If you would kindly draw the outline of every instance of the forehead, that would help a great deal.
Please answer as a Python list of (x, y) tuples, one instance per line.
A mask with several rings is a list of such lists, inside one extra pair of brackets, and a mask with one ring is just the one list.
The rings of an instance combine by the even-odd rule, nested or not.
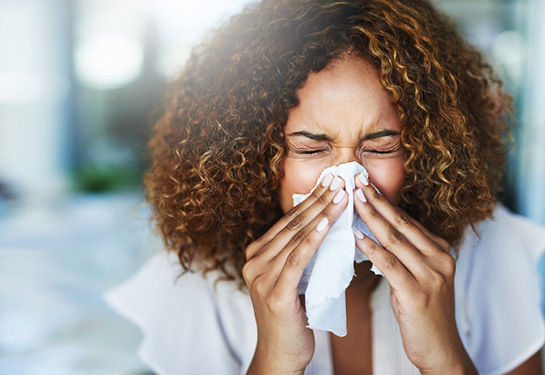
[(393, 105), (391, 94), (382, 86), (377, 70), (367, 61), (359, 57), (349, 56), (334, 61), (325, 69), (316, 73), (311, 73), (302, 88), (297, 91), (299, 101), (298, 105), (290, 110), (287, 123), (285, 128), (286, 132), (301, 130), (319, 130), (329, 134), (347, 131), (369, 132), (384, 129), (400, 130), (399, 113)]

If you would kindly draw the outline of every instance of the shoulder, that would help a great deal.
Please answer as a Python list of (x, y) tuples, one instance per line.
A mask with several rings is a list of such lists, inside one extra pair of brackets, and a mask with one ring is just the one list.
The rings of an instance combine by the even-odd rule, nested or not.
[[(495, 209), (492, 217), (481, 222), (476, 225), (477, 233), (476, 235), (470, 227), (466, 230), (463, 247), (469, 247), (485, 253), (491, 252), (496, 253), (507, 247), (499, 245), (506, 241), (512, 246), (516, 246), (516, 251), (524, 251), (534, 260), (538, 260), (545, 250), (545, 227), (526, 218), (520, 215), (514, 214), (502, 205), (498, 204)], [(491, 248), (487, 245), (495, 245), (497, 248)]]
[(545, 227), (510, 212), (499, 204), (495, 210), (493, 217), (476, 224), (477, 235), (470, 227), (466, 232), (459, 254), (455, 281), (456, 299), (456, 317), (462, 339), (479, 370), (482, 374), (504, 373), (514, 368), (540, 349), (545, 341), (545, 327), (541, 304), (543, 292), (541, 279), (537, 269), (537, 262), (545, 250)]
[(106, 301), (120, 314), (138, 326), (142, 332), (143, 339), (139, 348), (139, 354), (148, 365), (159, 374), (212, 373), (239, 373), (246, 362), (251, 360), (255, 343), (255, 322), (250, 298), (246, 292), (239, 290), (236, 283), (223, 281), (217, 282), (219, 274), (213, 271), (204, 276), (200, 273), (183, 272), (175, 253), (161, 252), (154, 256), (132, 277), (106, 294)]

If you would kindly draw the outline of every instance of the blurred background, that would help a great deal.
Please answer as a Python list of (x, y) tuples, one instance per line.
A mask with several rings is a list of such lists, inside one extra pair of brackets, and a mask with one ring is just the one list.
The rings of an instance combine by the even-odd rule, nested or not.
[[(141, 335), (137, 329), (114, 314), (102, 301), (102, 293), (130, 275), (161, 247), (148, 222), (149, 211), (144, 202), (141, 178), (148, 165), (145, 149), (150, 127), (159, 114), (160, 104), (166, 85), (186, 59), (191, 47), (210, 29), (241, 9), (248, 0), (0, 0), (0, 373), (6, 375), (148, 374), (148, 370), (135, 353)], [(515, 115), (518, 124), (514, 132), (517, 146), (509, 158), (504, 201), (513, 210), (545, 224), (545, 47), (545, 0), (435, 0), (437, 4), (456, 20), (466, 37), (485, 53), (502, 78), (507, 89), (515, 99)]]

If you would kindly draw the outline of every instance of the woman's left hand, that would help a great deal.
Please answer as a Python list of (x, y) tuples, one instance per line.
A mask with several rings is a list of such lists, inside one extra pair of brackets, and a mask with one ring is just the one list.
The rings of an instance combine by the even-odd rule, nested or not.
[(371, 184), (365, 185), (356, 175), (355, 207), (360, 216), (383, 247), (379, 246), (372, 240), (356, 232), (356, 245), (384, 275), (390, 284), (391, 303), (400, 328), (406, 354), (413, 364), (420, 369), (422, 374), (476, 374), (477, 372), (462, 344), (457, 328), (455, 318), (454, 276), (456, 263), (454, 259), (449, 253), (449, 244), (444, 240), (432, 234), (406, 213), (393, 205), (375, 190)]

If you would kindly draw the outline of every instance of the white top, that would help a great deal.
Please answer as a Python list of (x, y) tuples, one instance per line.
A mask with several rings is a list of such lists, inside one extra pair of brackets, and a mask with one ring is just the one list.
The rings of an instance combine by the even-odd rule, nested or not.
[[(181, 269), (176, 254), (162, 252), (157, 254), (132, 278), (107, 293), (106, 298), (109, 304), (141, 329), (144, 337), (139, 349), (139, 355), (158, 375), (203, 374), (243, 374), (248, 368), (254, 353), (257, 331), (251, 302), (248, 293), (238, 290), (235, 283), (225, 282), (214, 283), (219, 273), (211, 272), (205, 279), (200, 273), (187, 273), (180, 277)], [(481, 375), (501, 374), (514, 369), (542, 347), (545, 340), (545, 325), (541, 307), (542, 294), (540, 278), (536, 268), (537, 261), (545, 249), (545, 228), (522, 217), (510, 213), (501, 206), (497, 206), (493, 220), (483, 221), (477, 225), (480, 238), (468, 228), (458, 257), (455, 281), (456, 319), (462, 341)], [(405, 355), (398, 326), (390, 304), (388, 283), (383, 278), (371, 298), (374, 375), (420, 374)], [(328, 333), (316, 330), (316, 354), (307, 369), (306, 374), (332, 374), (332, 362)]]

